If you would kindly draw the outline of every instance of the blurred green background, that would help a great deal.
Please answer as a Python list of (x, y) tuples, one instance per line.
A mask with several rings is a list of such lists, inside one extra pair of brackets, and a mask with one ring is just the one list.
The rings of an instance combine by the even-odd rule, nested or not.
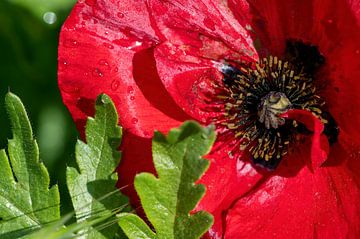
[(0, 113), (1, 128), (0, 132), (1, 148), (5, 148), (7, 144), (7, 139), (12, 137), (7, 116), (4, 107), (4, 96), (9, 90), (20, 97), (27, 109), (40, 150), (40, 157), (49, 170), (52, 184), (56, 183), (60, 186), (62, 215), (72, 210), (65, 183), (65, 166), (74, 162), (74, 147), (78, 134), (69, 114), (62, 102), (57, 85), (57, 48), (60, 29), (76, 0), (0, 0), (0, 91), (0, 98), (1, 102)]

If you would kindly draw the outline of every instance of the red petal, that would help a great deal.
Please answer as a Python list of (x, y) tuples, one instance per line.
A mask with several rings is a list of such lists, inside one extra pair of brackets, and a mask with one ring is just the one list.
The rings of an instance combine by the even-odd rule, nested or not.
[(322, 33), (319, 38), (321, 40), (319, 44), (326, 58), (327, 63), (324, 68), (318, 75), (319, 79), (323, 79), (326, 85), (324, 93), (330, 112), (337, 122), (340, 128), (340, 134), (345, 134), (358, 144), (360, 144), (360, 132), (355, 122), (360, 122), (360, 115), (357, 107), (353, 107), (360, 104), (360, 84), (358, 80), (360, 76), (360, 22), (359, 1), (326, 1), (322, 12), (318, 17), (323, 19), (322, 26)]
[[(281, 0), (267, 0), (261, 1), (261, 4), (254, 0), (247, 1), (248, 5), (243, 1), (229, 0), (229, 6), (238, 20), (249, 22), (248, 24), (254, 32), (258, 50), (264, 55), (270, 54), (283, 55), (286, 40), (290, 39), (303, 40), (304, 42), (319, 46), (321, 52), (326, 58), (326, 62), (325, 66), (320, 73), (316, 76), (316, 80), (323, 89), (326, 84), (326, 88), (322, 95), (325, 97), (332, 115), (338, 123), (342, 131), (351, 136), (359, 145), (360, 141), (360, 132), (354, 122), (360, 122), (360, 115), (352, 105), (360, 105), (360, 85), (357, 79), (360, 78), (360, 6), (359, 1), (341, 0), (331, 0), (327, 1), (317, 0), (306, 0), (302, 1), (292, 0), (285, 1)], [(321, 85), (321, 80), (325, 83)]]
[(282, 115), (283, 117), (292, 119), (302, 123), (306, 126), (307, 129), (313, 131), (313, 137), (312, 139), (311, 154), (312, 165), (314, 169), (319, 167), (326, 161), (329, 150), (329, 144), (326, 136), (322, 135), (323, 129), (324, 131), (324, 126), (322, 122), (309, 111), (305, 110), (291, 110)]
[(205, 56), (207, 51), (211, 54), (219, 50), (215, 48), (209, 48), (208, 41), (202, 41), (203, 37), (212, 40), (212, 44), (217, 44), (218, 48), (229, 48), (241, 55), (247, 55), (252, 56), (256, 54), (252, 44), (252, 40), (244, 26), (237, 22), (227, 5), (224, 1), (218, 0), (195, 0), (169, 1), (149, 0), (149, 6), (152, 11), (152, 15), (160, 33), (163, 37), (163, 39), (169, 41), (171, 44), (180, 46), (182, 45), (201, 48), (197, 51), (203, 52)]
[(141, 207), (140, 200), (134, 188), (134, 179), (135, 175), (142, 172), (156, 173), (152, 161), (152, 154), (151, 147), (152, 143), (151, 139), (147, 138), (142, 138), (132, 134), (127, 131), (123, 131), (123, 138), (121, 146), (122, 154), (122, 158), (119, 166), (117, 171), (119, 175), (117, 187), (122, 189), (122, 192), (128, 196), (131, 203), (138, 212), (142, 213)]
[(236, 203), (227, 216), (226, 232), (225, 238), (309, 238), (357, 238), (360, 234), (360, 207), (358, 201), (360, 194), (358, 185), (355, 184), (349, 171), (344, 166), (320, 168), (314, 174), (305, 167), (294, 177), (287, 177), (275, 176), (271, 178), (253, 193), (241, 199)]
[(197, 58), (182, 54), (178, 51), (174, 51), (177, 59), (180, 59), (174, 61), (170, 59), (172, 49), (172, 45), (164, 44), (156, 48), (155, 57), (157, 61), (157, 66), (158, 72), (165, 87), (176, 102), (184, 111), (199, 121), (206, 122), (206, 119), (211, 116), (213, 112), (207, 112), (206, 109), (208, 107), (204, 97), (204, 92), (211, 90), (213, 83), (221, 80), (222, 76), (218, 70), (213, 67), (214, 64), (209, 60)]
[(241, 160), (237, 157), (230, 157), (228, 153), (228, 147), (219, 142), (214, 147), (215, 150), (207, 156), (211, 162), (210, 167), (205, 174), (198, 182), (206, 185), (206, 194), (200, 202), (196, 210), (205, 210), (209, 212), (214, 216), (215, 220), (214, 224), (209, 232), (213, 239), (221, 236), (223, 227), (224, 220), (223, 216), (235, 200), (245, 194), (254, 189), (259, 182), (263, 177), (263, 175), (256, 171), (253, 167), (250, 162)]
[(171, 127), (179, 125), (181, 121), (189, 118), (174, 102), (163, 87), (156, 72), (155, 63), (152, 53), (151, 47), (159, 42), (152, 29), (145, 4), (140, 2), (130, 3), (99, 0), (90, 5), (79, 2), (75, 7), (62, 29), (59, 46), (59, 85), (64, 101), (76, 122), (84, 122), (86, 115), (93, 114), (93, 102), (98, 94), (103, 93), (110, 95), (116, 104), (122, 126), (134, 134), (145, 137), (151, 137), (154, 128), (165, 132)]
[(223, 1), (212, 0), (202, 1), (191, 0), (185, 1), (176, 1), (166, 2), (155, 0), (148, 4), (152, 10), (153, 17), (158, 29), (164, 40), (166, 42), (156, 48), (155, 53), (159, 75), (166, 88), (178, 105), (194, 118), (204, 123), (209, 116), (205, 112), (204, 100), (202, 97), (202, 89), (211, 87), (211, 81), (217, 81), (222, 78), (219, 67), (222, 63), (216, 61), (230, 60), (239, 61), (246, 58), (248, 60), (257, 59), (257, 55), (252, 45), (252, 39), (242, 25), (236, 20)]

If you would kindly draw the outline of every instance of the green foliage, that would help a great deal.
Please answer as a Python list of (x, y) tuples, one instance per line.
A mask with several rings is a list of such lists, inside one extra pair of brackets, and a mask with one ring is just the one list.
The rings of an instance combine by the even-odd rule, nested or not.
[(163, 239), (191, 239), (200, 238), (202, 234), (206, 232), (211, 225), (213, 220), (211, 215), (206, 212), (202, 211), (191, 214), (189, 213), (194, 208), (205, 192), (204, 185), (194, 184), (200, 177), (208, 167), (209, 161), (201, 158), (201, 155), (208, 153), (215, 139), (215, 135), (213, 127), (207, 128), (202, 128), (199, 124), (192, 122), (186, 122), (178, 129), (171, 130), (167, 137), (156, 131), (153, 141), (153, 158), (158, 177), (148, 173), (142, 173), (136, 176), (135, 181), (135, 187), (138, 194), (147, 217), (154, 227), (156, 234), (136, 215), (128, 214), (121, 214), (119, 224), (127, 236), (131, 239), (143, 238), (150, 239), (154, 238)]
[[(103, 223), (106, 221), (112, 217), (114, 218), (111, 222), (116, 222), (119, 220), (113, 217), (116, 213), (109, 213), (109, 214), (79, 222), (73, 223), (65, 227), (63, 225), (73, 216), (72, 212), (64, 217), (60, 220), (53, 224), (45, 227), (29, 235), (22, 237), (22, 239), (37, 239), (41, 238), (52, 239), (59, 239), (82, 238), (86, 238), (88, 233), (89, 229), (100, 225), (105, 227), (108, 225)], [(116, 239), (127, 238), (123, 235), (114, 235)]]
[(56, 12), (64, 10), (74, 5), (76, 1), (77, 0), (7, 0), (14, 4), (20, 5), (21, 6), (27, 9), (34, 14), (37, 18), (42, 18), (44, 13), (49, 12)]
[(19, 98), (8, 92), (5, 101), (6, 108), (12, 125), (13, 138), (8, 142), (8, 155), (5, 150), (0, 150), (0, 238), (12, 238), (35, 239), (39, 238), (58, 239), (74, 238), (93, 239), (119, 239), (127, 236), (131, 239), (179, 238), (190, 239), (200, 238), (211, 225), (213, 220), (211, 215), (203, 211), (190, 214), (205, 192), (205, 187), (195, 183), (208, 167), (208, 161), (200, 157), (208, 152), (215, 139), (214, 128), (203, 128), (197, 123), (187, 122), (178, 129), (174, 129), (166, 136), (156, 132), (153, 141), (153, 159), (159, 178), (149, 173), (141, 173), (135, 177), (135, 186), (145, 211), (156, 232), (152, 231), (144, 221), (134, 214), (122, 213), (127, 206), (127, 200), (115, 187), (117, 176), (114, 170), (119, 163), (121, 155), (118, 149), (122, 136), (121, 129), (118, 125), (118, 116), (113, 103), (107, 95), (100, 95), (95, 102), (96, 112), (94, 119), (89, 117), (86, 128), (86, 143), (79, 140), (76, 145), (76, 160), (78, 168), (67, 167), (67, 182), (74, 208), (77, 222), (66, 226), (73, 214), (60, 218), (60, 201), (57, 186), (49, 187), (50, 180), (46, 168), (39, 160), (39, 151), (25, 109)]
[(19, 98), (13, 94), (7, 93), (5, 100), (5, 105), (11, 122), (13, 137), (8, 144), (8, 151), (9, 159), (4, 149), (0, 151), (0, 215), (1, 219), (0, 224), (0, 230), (1, 238), (17, 238), (54, 221), (59, 220), (60, 216), (60, 212), (59, 208), (60, 202), (58, 189), (56, 185), (49, 189), (49, 175), (44, 165), (39, 160), (39, 152), (37, 144), (34, 138), (31, 126), (24, 107)]
[[(115, 187), (117, 180), (117, 176), (114, 170), (120, 162), (121, 153), (117, 150), (120, 144), (122, 135), (121, 129), (118, 125), (118, 116), (114, 105), (108, 96), (103, 94), (98, 97), (96, 103), (96, 111), (95, 118), (89, 118), (86, 127), (86, 143), (79, 140), (76, 145), (76, 159), (79, 169), (79, 173), (77, 169), (70, 167), (67, 170), (67, 183), (72, 200), (78, 222), (82, 222), (87, 219), (100, 217), (108, 215), (114, 211), (118, 211), (118, 207), (127, 203), (126, 199), (121, 195)], [(94, 238), (98, 239), (105, 238), (113, 238), (119, 229), (117, 222), (114, 217), (110, 217), (107, 228), (102, 231), (97, 228), (88, 228), (86, 233), (83, 238)]]
[[(1, 74), (0, 81), (0, 125), (4, 126), (0, 129), (0, 145), (7, 145), (7, 138), (11, 137), (10, 127), (5, 127), (8, 123), (3, 102), (4, 96), (9, 89), (20, 97), (26, 106), (40, 150), (41, 158), (49, 172), (51, 184), (58, 184), (61, 197), (61, 207), (63, 215), (73, 210), (67, 190), (65, 176), (66, 165), (75, 160), (72, 157), (74, 145), (78, 136), (75, 125), (62, 101), (57, 85), (57, 52), (60, 27), (73, 6), (70, 2), (76, 3), (76, 0), (0, 0), (0, 70)], [(43, 19), (43, 15), (47, 10), (56, 13), (57, 19), (56, 23), (49, 25)]]

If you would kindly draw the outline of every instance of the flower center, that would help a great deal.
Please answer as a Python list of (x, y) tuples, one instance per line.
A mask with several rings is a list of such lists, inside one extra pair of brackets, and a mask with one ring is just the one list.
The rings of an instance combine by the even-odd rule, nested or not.
[[(242, 63), (235, 66), (228, 64), (223, 66), (222, 71), (224, 78), (224, 87), (217, 98), (225, 105), (223, 117), (219, 122), (228, 130), (232, 132), (238, 140), (240, 150), (246, 150), (252, 157), (254, 163), (270, 170), (275, 169), (281, 161), (282, 157), (288, 153), (290, 144), (294, 142), (299, 134), (306, 134), (310, 132), (304, 125), (291, 119), (286, 119), (281, 116), (290, 109), (298, 109), (310, 111), (325, 124), (325, 133), (328, 132), (329, 143), (337, 141), (338, 129), (336, 123), (329, 113), (324, 110), (325, 101), (317, 93), (317, 89), (314, 83), (314, 72), (319, 65), (293, 61), (296, 59), (307, 59), (302, 52), (297, 52), (295, 47), (289, 61), (282, 61), (276, 57), (270, 56), (261, 60), (255, 64), (248, 64)], [(322, 63), (325, 59), (318, 53)], [(312, 53), (315, 47), (311, 46)]]
[(261, 99), (261, 102), (258, 108), (258, 114), (259, 120), (260, 122), (265, 124), (265, 128), (270, 129), (270, 127), (277, 129), (280, 126), (285, 124), (285, 119), (279, 116), (284, 113), (292, 107), (291, 103), (285, 94), (281, 92), (276, 92), (272, 91), (269, 93)]

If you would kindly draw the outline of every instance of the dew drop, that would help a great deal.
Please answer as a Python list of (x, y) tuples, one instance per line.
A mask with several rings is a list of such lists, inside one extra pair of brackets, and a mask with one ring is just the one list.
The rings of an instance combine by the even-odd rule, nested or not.
[(355, 54), (358, 54), (356, 55), (360, 54), (360, 50), (358, 49), (356, 49), (355, 52)]
[(114, 49), (114, 46), (113, 45), (108, 43), (104, 43), (103, 45), (108, 48), (110, 49)]
[(62, 88), (62, 90), (63, 92), (71, 95), (78, 94), (80, 91), (81, 90), (77, 87), (69, 86), (64, 85)]
[(97, 68), (95, 68), (92, 73), (93, 76), (99, 77), (103, 77), (103, 73)]
[(68, 63), (65, 59), (61, 58), (60, 60), (59, 58), (59, 63), (60, 65), (65, 67), (68, 66)]
[(70, 48), (74, 48), (78, 47), (79, 44), (76, 40), (72, 39), (66, 39), (64, 42), (64, 46)]
[(151, 135), (149, 131), (144, 131), (144, 136), (146, 137), (150, 137)]
[(119, 71), (118, 67), (115, 67), (114, 70), (114, 72), (118, 72)]
[(134, 88), (131, 86), (130, 85), (127, 89), (127, 90), (129, 94), (133, 94), (134, 92)]
[(99, 61), (99, 65), (102, 66), (107, 67), (105, 68), (110, 68), (109, 64), (106, 59), (102, 59), (100, 60)]
[(117, 80), (114, 80), (111, 85), (111, 89), (114, 91), (116, 91), (118, 88), (120, 84), (121, 83)]
[(134, 118), (130, 121), (134, 124), (137, 124), (138, 123), (138, 119), (136, 118)]
[(116, 15), (120, 18), (124, 18), (125, 14), (124, 16), (124, 13), (120, 12)]
[(136, 97), (132, 96), (131, 95), (130, 100), (135, 100), (135, 98)]

